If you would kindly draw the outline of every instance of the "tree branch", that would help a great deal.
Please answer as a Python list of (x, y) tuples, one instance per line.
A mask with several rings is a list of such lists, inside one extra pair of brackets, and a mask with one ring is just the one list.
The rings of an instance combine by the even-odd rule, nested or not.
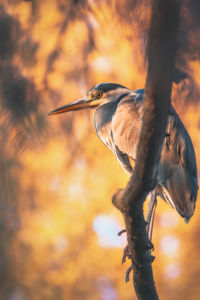
[(164, 138), (170, 104), (170, 99), (174, 68), (174, 62), (177, 49), (177, 38), (180, 10), (180, 0), (152, 0), (152, 11), (151, 22), (148, 40), (148, 70), (145, 89), (145, 94), (143, 123), (137, 151), (137, 155), (136, 164), (132, 176), (125, 189), (118, 192), (113, 196), (113, 203), (123, 214), (125, 221), (128, 242), (134, 274), (134, 286), (138, 299), (147, 300), (159, 299), (154, 282), (151, 263), (152, 263), (148, 250), (148, 241), (143, 213), (143, 204), (148, 193), (155, 188), (161, 151)]

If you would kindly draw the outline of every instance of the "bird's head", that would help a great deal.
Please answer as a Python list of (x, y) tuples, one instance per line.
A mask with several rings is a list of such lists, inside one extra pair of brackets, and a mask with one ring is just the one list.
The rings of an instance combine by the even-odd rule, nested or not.
[(96, 108), (106, 103), (111, 101), (115, 101), (121, 94), (125, 93), (125, 91), (129, 89), (121, 85), (114, 83), (102, 83), (93, 87), (89, 90), (84, 98), (68, 104), (49, 112), (47, 115), (51, 115), (64, 113), (66, 112), (79, 110)]

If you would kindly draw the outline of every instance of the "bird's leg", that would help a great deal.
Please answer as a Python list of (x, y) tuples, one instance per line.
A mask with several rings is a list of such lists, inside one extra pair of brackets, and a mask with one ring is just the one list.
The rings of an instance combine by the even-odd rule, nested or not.
[(147, 246), (150, 251), (150, 255), (151, 254), (151, 250), (154, 250), (154, 247), (151, 241), (152, 241), (153, 226), (154, 222), (155, 212), (157, 204), (157, 198), (158, 192), (156, 187), (155, 190), (151, 193), (151, 197), (148, 205), (148, 209), (146, 218), (147, 228), (146, 228), (149, 241)]

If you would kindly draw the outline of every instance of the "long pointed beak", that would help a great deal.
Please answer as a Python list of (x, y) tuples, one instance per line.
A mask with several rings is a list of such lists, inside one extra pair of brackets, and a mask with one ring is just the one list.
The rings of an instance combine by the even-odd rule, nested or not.
[(82, 99), (81, 99), (69, 104), (63, 106), (51, 111), (47, 113), (47, 116), (51, 115), (60, 114), (67, 112), (79, 110), (86, 109), (94, 108), (100, 105), (95, 101), (93, 100), (89, 100), (86, 98)]

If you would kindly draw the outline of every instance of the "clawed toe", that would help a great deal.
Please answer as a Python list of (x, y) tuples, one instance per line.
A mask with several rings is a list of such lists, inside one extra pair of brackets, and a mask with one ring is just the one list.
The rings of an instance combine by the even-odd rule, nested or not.
[[(126, 258), (130, 259), (131, 257), (128, 244), (127, 244), (125, 248), (123, 249), (122, 264), (126, 261)], [(125, 230), (127, 229), (124, 229), (118, 232), (118, 236), (120, 236), (127, 231)]]
[(125, 230), (127, 229), (124, 229), (118, 232), (118, 236), (120, 236), (127, 231)]
[(123, 264), (126, 260), (126, 258), (130, 259), (131, 257), (128, 244), (127, 245), (123, 250), (122, 263)]
[(149, 258), (149, 262), (152, 263), (153, 263), (154, 259), (155, 261), (155, 256), (150, 255)]
[(126, 270), (126, 274), (125, 279), (126, 283), (129, 282), (130, 273), (133, 268), (132, 265)]
[(153, 243), (149, 240), (146, 246), (146, 250), (150, 250), (154, 251), (154, 247)]

